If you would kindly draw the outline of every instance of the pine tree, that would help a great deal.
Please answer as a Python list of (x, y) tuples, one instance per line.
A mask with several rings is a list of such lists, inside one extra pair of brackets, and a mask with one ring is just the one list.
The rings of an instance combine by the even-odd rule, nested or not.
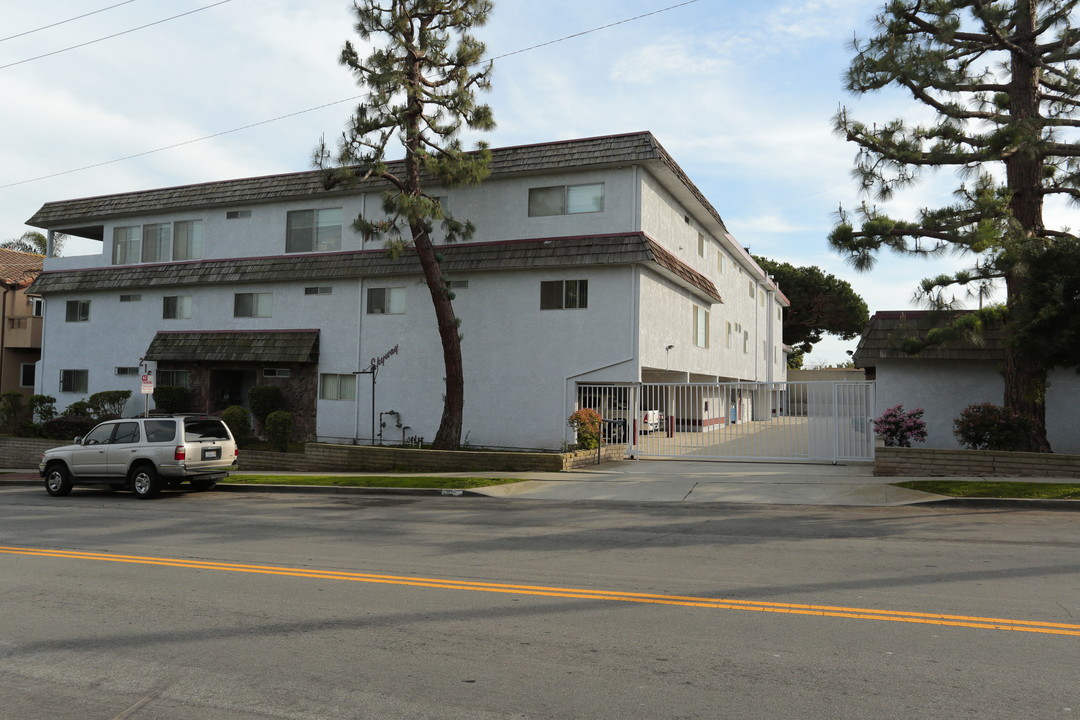
[(1057, 196), (1080, 201), (1080, 145), (1077, 140), (1080, 87), (1080, 29), (1074, 27), (1075, 0), (891, 0), (875, 19), (877, 34), (867, 41), (854, 41), (855, 55), (846, 76), (846, 88), (857, 95), (891, 87), (903, 89), (933, 114), (933, 121), (915, 126), (898, 119), (882, 125), (865, 125), (842, 108), (834, 120), (837, 133), (860, 146), (854, 173), (864, 190), (885, 202), (898, 190), (915, 184), (925, 169), (955, 167), (963, 181), (951, 206), (922, 210), (913, 222), (894, 219), (863, 203), (858, 230), (843, 209), (829, 242), (861, 271), (872, 269), (879, 249), (930, 257), (956, 252), (973, 260), (968, 269), (923, 280), (916, 294), (933, 308), (950, 309), (955, 303), (946, 291), (959, 285), (980, 296), (991, 283), (1004, 281), (1005, 307), (989, 308), (966, 320), (976, 331), (983, 322), (1003, 321), (1008, 339), (1004, 372), (1004, 405), (1033, 420), (1034, 429), (1027, 450), (1050, 451), (1045, 432), (1046, 377), (1054, 362), (1037, 348), (1023, 342), (1028, 289), (1048, 279), (1031, 276), (1033, 258), (1076, 236), (1064, 229), (1047, 228), (1043, 215), (1044, 199)]
[[(411, 247), (419, 258), (434, 307), (443, 353), (445, 372), (444, 410), (433, 447), (450, 450), (460, 446), (464, 397), (460, 326), (452, 305), (452, 296), (432, 234), (435, 221), (440, 221), (447, 242), (469, 239), (475, 231), (471, 222), (455, 220), (429, 190), (478, 183), (487, 176), (490, 154), (485, 143), (479, 143), (476, 152), (464, 152), (458, 137), (463, 125), (478, 131), (495, 128), (490, 108), (476, 102), (475, 93), (490, 88), (490, 66), (476, 71), (485, 47), (468, 33), (471, 28), (484, 25), (493, 5), (490, 0), (359, 0), (354, 3), (357, 33), (364, 42), (376, 36), (386, 42), (363, 59), (351, 41), (346, 41), (339, 61), (351, 70), (359, 86), (366, 89), (369, 95), (355, 110), (334, 154), (322, 143), (316, 152), (315, 163), (327, 171), (327, 187), (380, 179), (390, 184), (383, 198), (383, 216), (376, 219), (359, 216), (352, 226), (366, 237), (383, 238), (391, 255), (400, 255)], [(388, 164), (385, 153), (396, 140), (404, 149), (404, 163)]]

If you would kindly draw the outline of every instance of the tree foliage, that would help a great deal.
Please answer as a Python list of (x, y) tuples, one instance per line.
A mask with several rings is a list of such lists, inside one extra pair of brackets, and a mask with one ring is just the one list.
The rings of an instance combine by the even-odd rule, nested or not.
[(783, 311), (783, 342), (793, 348), (797, 361), (828, 333), (849, 340), (859, 337), (869, 322), (868, 306), (847, 281), (826, 273), (816, 266), (800, 267), (754, 255), (755, 260), (778, 284), (780, 289), (792, 304)]
[[(16, 239), (0, 242), (0, 248), (41, 255), (47, 255), (48, 240), (44, 234), (34, 231), (28, 231)], [(59, 233), (54, 233), (53, 244), (53, 256), (61, 256), (66, 235)]]
[[(949, 309), (984, 296), (993, 283), (1005, 283), (1006, 306), (1002, 315), (1009, 339), (1004, 370), (1005, 405), (1034, 421), (1027, 449), (1050, 450), (1045, 435), (1046, 376), (1055, 359), (1017, 341), (1032, 314), (1026, 292), (1034, 284), (1053, 286), (1057, 270), (1031, 263), (1059, 243), (1076, 241), (1068, 230), (1046, 227), (1043, 215), (1044, 199), (1058, 197), (1080, 202), (1080, 146), (1077, 141), (1080, 88), (1080, 29), (1074, 26), (1076, 0), (891, 0), (875, 19), (877, 35), (854, 44), (855, 56), (846, 75), (847, 89), (858, 95), (890, 87), (904, 90), (933, 117), (928, 122), (914, 125), (900, 118), (881, 124), (864, 124), (841, 108), (835, 119), (835, 131), (860, 147), (853, 173), (864, 192), (883, 202), (891, 199), (896, 191), (913, 186), (927, 169), (954, 168), (962, 181), (948, 206), (922, 209), (913, 220), (896, 219), (864, 201), (853, 217), (843, 209), (829, 242), (859, 270), (871, 270), (881, 249), (927, 257), (957, 254), (970, 261), (964, 270), (925, 279), (915, 295), (932, 308)], [(1035, 277), (1034, 272), (1050, 272), (1050, 278)]]
[[(323, 142), (315, 152), (315, 165), (326, 170), (326, 187), (380, 179), (390, 186), (383, 196), (382, 215), (358, 215), (352, 226), (366, 238), (383, 238), (391, 254), (398, 255), (411, 246), (418, 256), (434, 306), (443, 353), (445, 373), (444, 411), (433, 447), (446, 449), (460, 446), (464, 395), (460, 326), (452, 306), (452, 296), (432, 234), (436, 220), (440, 222), (445, 243), (472, 237), (473, 224), (453, 218), (438, 199), (437, 190), (481, 182), (487, 176), (490, 153), (483, 142), (471, 153), (464, 151), (458, 136), (464, 126), (477, 130), (490, 130), (495, 126), (489, 106), (476, 103), (476, 92), (490, 88), (490, 66), (474, 72), (484, 53), (484, 45), (469, 35), (469, 29), (484, 25), (492, 7), (491, 0), (359, 0), (354, 3), (357, 33), (365, 42), (375, 36), (386, 42), (362, 59), (356, 47), (347, 40), (339, 61), (351, 70), (358, 85), (368, 90), (368, 97), (358, 106), (340, 138), (336, 155)], [(387, 163), (387, 149), (395, 141), (403, 147), (405, 155), (402, 163)]]

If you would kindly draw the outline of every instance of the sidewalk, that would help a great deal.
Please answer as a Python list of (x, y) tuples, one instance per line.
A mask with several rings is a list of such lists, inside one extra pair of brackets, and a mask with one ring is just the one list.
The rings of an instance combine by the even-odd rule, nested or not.
[[(934, 502), (961, 504), (1080, 508), (1080, 501), (1040, 501), (957, 499), (895, 487), (889, 483), (933, 478), (874, 477), (871, 464), (840, 465), (785, 463), (750, 463), (668, 460), (624, 460), (581, 470), (559, 473), (516, 473), (484, 472), (428, 473), (436, 475), (524, 478), (524, 482), (465, 491), (420, 490), (416, 491), (362, 488), (220, 484), (218, 489), (251, 492), (282, 492), (352, 494), (457, 494), (503, 498), (571, 501), (728, 503), (881, 507)], [(0, 485), (40, 485), (42, 481), (34, 469), (1, 470), (0, 479)], [(1075, 482), (1074, 478), (1029, 478), (1039, 482)], [(287, 473), (294, 474), (389, 475), (394, 473)], [(267, 471), (240, 471), (232, 474), (263, 474)], [(956, 480), (983, 480), (975, 477)]]

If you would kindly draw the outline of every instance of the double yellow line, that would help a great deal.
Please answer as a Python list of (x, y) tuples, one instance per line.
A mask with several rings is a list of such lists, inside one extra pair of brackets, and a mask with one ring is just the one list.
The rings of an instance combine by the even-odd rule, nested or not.
[(1080, 636), (1080, 625), (996, 618), (791, 603), (781, 603), (659, 594), (638, 593), (467, 581), (295, 568), (99, 553), (0, 546), (0, 554), (34, 556), (76, 560), (87, 560), (217, 571), (371, 583), (534, 596), (637, 603), (858, 619), (1062, 635)]

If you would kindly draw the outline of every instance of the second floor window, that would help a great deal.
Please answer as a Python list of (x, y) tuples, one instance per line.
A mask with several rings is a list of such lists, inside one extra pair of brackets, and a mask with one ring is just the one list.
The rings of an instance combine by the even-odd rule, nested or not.
[(582, 309), (588, 307), (588, 280), (561, 280), (557, 281), (541, 281), (541, 309)]
[(707, 348), (709, 345), (709, 312), (703, 308), (695, 305), (693, 309), (694, 321), (694, 343), (696, 347)]
[(405, 314), (405, 288), (399, 287), (388, 287), (386, 288), (369, 288), (367, 292), (367, 314)]
[(142, 225), (119, 227), (113, 228), (113, 265), (142, 263), (151, 263), (201, 259), (203, 250), (203, 225), (201, 220), (188, 220), (169, 223), (150, 223)]
[(528, 215), (531, 217), (600, 212), (604, 211), (604, 183), (582, 185), (570, 185), (533, 188), (529, 189)]
[(330, 208), (327, 209), (291, 211), (287, 213), (286, 252), (291, 253), (324, 251), (336, 251), (341, 249), (342, 229), (341, 218), (342, 208)]
[(190, 319), (192, 316), (192, 296), (167, 296), (163, 298), (163, 319)]
[(234, 295), (234, 317), (271, 317), (272, 293), (238, 293)]
[(66, 302), (66, 322), (85, 322), (90, 320), (90, 301), (83, 301), (74, 300)]

